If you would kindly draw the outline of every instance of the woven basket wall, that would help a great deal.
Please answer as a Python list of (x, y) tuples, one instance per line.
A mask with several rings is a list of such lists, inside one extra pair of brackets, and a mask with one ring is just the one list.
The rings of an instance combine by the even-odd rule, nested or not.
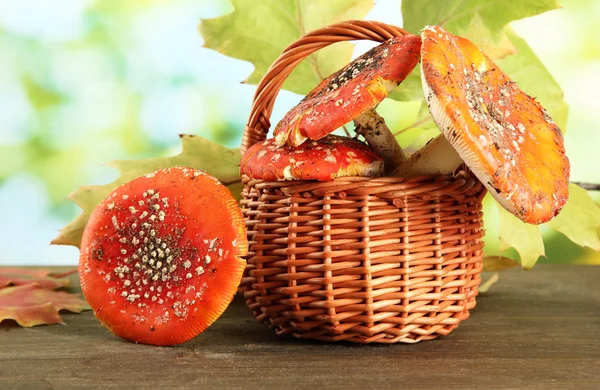
[[(266, 322), (281, 335), (289, 334), (299, 338), (366, 343), (416, 342), (446, 335), (468, 316), (475, 303), (482, 266), (482, 199), (485, 194), (484, 186), (467, 170), (459, 170), (452, 176), (410, 178), (391, 177), (379, 178), (342, 178), (329, 182), (304, 182), (300, 181), (266, 182), (245, 177), (241, 205), (246, 220), (250, 245), (247, 268), (241, 286), (247, 304), (258, 319)], [(309, 33), (288, 47), (270, 68), (259, 85), (242, 144), (242, 153), (254, 143), (264, 141), (270, 126), (269, 119), (275, 98), (285, 78), (301, 60), (314, 51), (337, 41), (367, 39), (381, 42), (407, 32), (397, 27), (369, 21), (351, 21), (337, 24)]]

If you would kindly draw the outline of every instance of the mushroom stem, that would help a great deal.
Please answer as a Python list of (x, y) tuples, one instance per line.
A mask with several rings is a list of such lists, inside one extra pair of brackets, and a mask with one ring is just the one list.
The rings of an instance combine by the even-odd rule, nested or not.
[(406, 157), (402, 149), (396, 140), (393, 134), (387, 126), (384, 119), (378, 114), (374, 108), (370, 108), (363, 113), (358, 117), (354, 119), (355, 129), (356, 133), (364, 136), (368, 144), (373, 150), (377, 154), (383, 158), (386, 173), (392, 172), (397, 167), (406, 161)]
[(441, 134), (430, 141), (422, 148), (413, 154), (402, 164), (397, 167), (391, 174), (391, 176), (413, 177), (423, 175), (445, 175), (450, 174), (464, 162), (443, 134)]

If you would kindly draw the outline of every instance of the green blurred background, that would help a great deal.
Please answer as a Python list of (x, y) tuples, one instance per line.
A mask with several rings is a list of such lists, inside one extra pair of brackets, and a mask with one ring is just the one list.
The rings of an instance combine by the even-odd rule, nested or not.
[[(79, 208), (65, 197), (79, 185), (102, 184), (114, 179), (118, 173), (102, 164), (112, 160), (170, 155), (179, 152), (179, 133), (198, 134), (230, 147), (238, 146), (255, 87), (240, 83), (252, 71), (252, 66), (203, 48), (197, 28), (200, 19), (214, 17), (233, 10), (227, 0), (160, 1), (146, 0), (59, 0), (0, 0), (0, 206), (0, 264), (76, 264), (79, 250), (72, 247), (50, 247), (49, 243), (59, 229), (79, 213)], [(512, 27), (529, 43), (565, 91), (570, 112), (566, 135), (566, 146), (572, 165), (572, 180), (600, 183), (600, 160), (597, 149), (600, 145), (600, 40), (600, 0), (561, 0), (562, 9), (512, 23)], [(547, 262), (579, 262), (600, 264), (600, 254), (576, 246), (560, 234), (547, 232), (546, 239)], [(367, 18), (401, 25), (400, 1), (379, 0)], [(280, 95), (273, 119), (277, 120), (301, 97), (285, 91)], [(393, 116), (387, 120), (392, 129), (401, 128), (401, 119)]]

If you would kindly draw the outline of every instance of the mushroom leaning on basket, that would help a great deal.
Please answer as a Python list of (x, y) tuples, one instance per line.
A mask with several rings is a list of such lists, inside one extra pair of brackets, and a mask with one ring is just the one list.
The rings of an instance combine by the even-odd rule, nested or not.
[(418, 63), (421, 39), (413, 34), (393, 38), (375, 47), (353, 61), (344, 68), (325, 79), (314, 89), (278, 123), (274, 131), (277, 146), (288, 145), (297, 147), (308, 139), (317, 140), (329, 134), (352, 120), (356, 120), (358, 132), (364, 135), (370, 147), (385, 160), (385, 172), (390, 172), (404, 160), (404, 154), (383, 120), (373, 108), (401, 83)]
[(465, 38), (454, 36), (440, 27), (430, 26), (422, 30), (421, 66), (422, 82), (431, 115), (442, 133), (398, 167), (392, 174), (398, 176), (439, 175), (450, 174), (464, 162), (485, 186), (493, 197), (507, 210), (525, 222), (533, 224), (545, 223), (559, 213), (568, 199), (569, 162), (565, 154), (562, 133), (541, 104), (525, 93), (483, 53), (473, 44)]

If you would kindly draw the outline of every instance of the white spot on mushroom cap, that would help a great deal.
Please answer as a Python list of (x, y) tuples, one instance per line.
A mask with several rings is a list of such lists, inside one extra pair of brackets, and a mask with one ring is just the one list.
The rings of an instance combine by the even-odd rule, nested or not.
[(120, 229), (117, 219), (116, 215), (114, 215), (111, 217), (111, 221), (115, 229), (118, 230)]
[(295, 178), (292, 172), (292, 165), (287, 165), (283, 170), (283, 178), (286, 180), (294, 180)]

